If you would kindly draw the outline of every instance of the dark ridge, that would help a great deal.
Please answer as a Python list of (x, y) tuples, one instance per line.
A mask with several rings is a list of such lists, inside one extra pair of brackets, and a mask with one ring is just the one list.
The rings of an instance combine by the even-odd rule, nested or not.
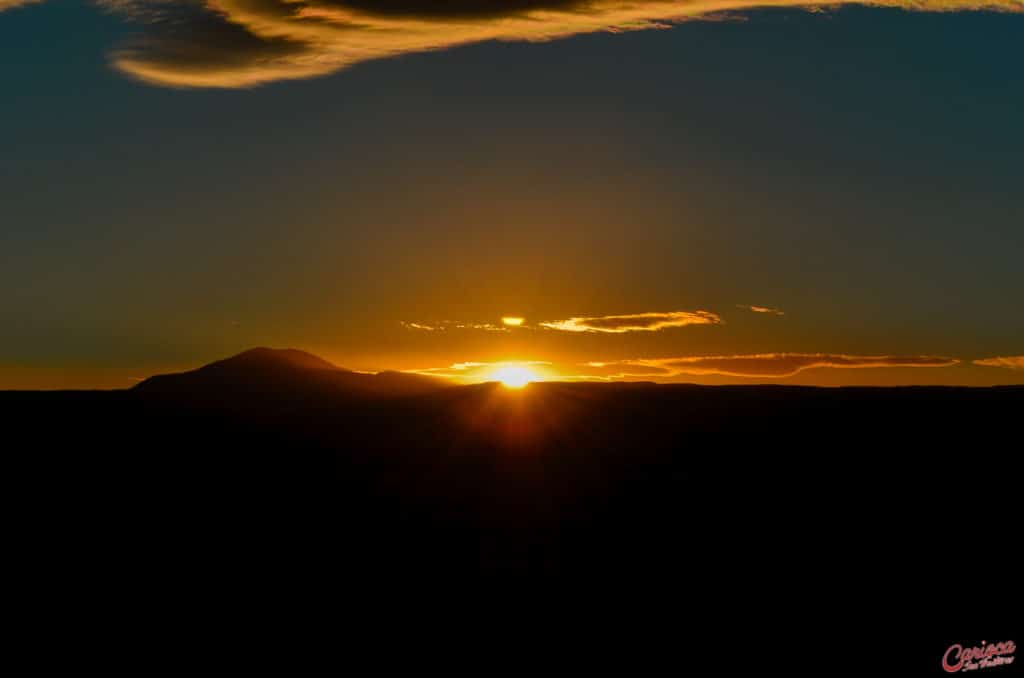
[(258, 347), (187, 372), (153, 376), (137, 384), (132, 390), (140, 393), (191, 398), (229, 403), (252, 397), (303, 398), (313, 395), (362, 397), (371, 396), (404, 396), (426, 393), (448, 386), (447, 382), (426, 376), (389, 371), (376, 374), (356, 372), (341, 368), (310, 353), (295, 349), (278, 349)]
[(255, 347), (230, 358), (207, 365), (204, 369), (228, 363), (255, 365), (275, 364), (286, 365), (306, 369), (317, 369), (340, 370), (343, 369), (313, 354), (293, 348), (278, 349), (263, 347)]
[[(764, 676), (764, 661), (793, 646), (800, 662), (783, 673), (819, 676), (871, 660), (885, 676), (945, 675), (939, 662), (946, 647), (965, 638), (1010, 638), (998, 615), (1020, 614), (1012, 589), (1021, 569), (1010, 555), (1019, 506), (1019, 419), (1024, 407), (1024, 387), (853, 389), (541, 383), (514, 390), (490, 382), (442, 389), (425, 378), (393, 372), (369, 375), (322, 367), (307, 354), (258, 350), (179, 375), (156, 377), (137, 389), (102, 393), (0, 393), (7, 431), (4, 466), (9, 485), (25, 488), (9, 521), (26, 536), (13, 560), (28, 562), (63, 603), (88, 588), (96, 605), (135, 604), (154, 589), (203, 611), (210, 600), (227, 600), (241, 611), (274, 605), (261, 593), (343, 610), (353, 588), (376, 592), (404, 583), (457, 590), (478, 575), (552, 575), (583, 584), (602, 606), (608, 591), (655, 601), (661, 618), (674, 591), (683, 642), (693, 624), (716, 623), (719, 631), (696, 638), (721, 640), (728, 649), (698, 650), (708, 670), (686, 658), (685, 671), (697, 676)], [(806, 623), (797, 640), (790, 624)]]

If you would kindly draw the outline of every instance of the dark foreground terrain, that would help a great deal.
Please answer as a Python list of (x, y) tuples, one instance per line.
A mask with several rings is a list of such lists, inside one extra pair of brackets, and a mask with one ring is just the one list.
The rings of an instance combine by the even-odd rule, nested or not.
[(19, 524), (43, 547), (64, 554), (41, 567), (59, 569), (68, 559), (95, 566), (102, 577), (216, 584), (329, 581), (332, 587), (504, 572), (553, 573), (624, 590), (664, 581), (683, 589), (689, 610), (705, 610), (731, 619), (785, 609), (831, 628), (868, 614), (873, 626), (904, 634), (970, 599), (974, 625), (985, 612), (1019, 614), (1017, 548), (1020, 531), (1019, 455), (1024, 388), (900, 388), (704, 387), (687, 385), (535, 383), (516, 391), (494, 384), (453, 387), (410, 375), (348, 373), (299, 352), (256, 350), (191, 373), (148, 380), (129, 392), (0, 392), (10, 438), (8, 479), (32, 497), (19, 513)]

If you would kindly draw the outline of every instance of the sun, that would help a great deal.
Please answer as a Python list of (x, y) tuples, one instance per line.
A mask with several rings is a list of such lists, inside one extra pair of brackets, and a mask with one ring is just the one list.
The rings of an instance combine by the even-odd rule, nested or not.
[(538, 380), (539, 377), (532, 371), (524, 367), (512, 366), (508, 366), (496, 370), (489, 375), (490, 379), (502, 383), (505, 387), (512, 388), (522, 388), (528, 383)]

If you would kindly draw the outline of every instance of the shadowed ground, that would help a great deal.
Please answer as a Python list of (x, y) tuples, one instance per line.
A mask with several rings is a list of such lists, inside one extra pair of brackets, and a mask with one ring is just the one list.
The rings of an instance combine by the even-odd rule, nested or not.
[(142, 571), (220, 572), (234, 582), (272, 573), (285, 579), (327, 570), (332, 581), (472, 575), (481, 572), (554, 573), (582, 579), (611, 576), (618, 583), (668, 580), (691, 587), (689, 605), (719, 613), (735, 606), (792, 605), (815, 617), (847, 622), (861, 612), (925, 615), (959, 596), (962, 587), (1012, 579), (1007, 521), (1018, 512), (1014, 461), (1024, 388), (898, 388), (708, 387), (684, 385), (534, 383), (518, 391), (492, 384), (452, 387), (386, 374), (387, 389), (350, 384), (351, 375), (328, 364), (281, 362), (274, 352), (264, 356), (143, 383), (132, 392), (0, 392), (0, 405), (27, 446), (7, 458), (13, 475), (34, 489), (33, 513), (49, 526), (45, 543), (68, 553), (88, 552), (99, 562), (130, 557)]

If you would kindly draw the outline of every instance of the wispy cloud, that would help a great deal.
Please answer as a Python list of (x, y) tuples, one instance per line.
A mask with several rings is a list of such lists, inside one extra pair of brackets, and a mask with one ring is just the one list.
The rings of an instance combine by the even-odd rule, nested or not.
[(500, 326), (494, 323), (482, 322), (466, 322), (446, 320), (434, 322), (418, 322), (400, 321), (400, 324), (407, 329), (413, 330), (430, 331), (459, 330), (479, 330), (501, 332), (506, 332), (510, 331), (510, 326)]
[(421, 323), (400, 321), (400, 324), (407, 329), (427, 331), (435, 331), (444, 329), (444, 326), (434, 326)]
[[(322, 76), (365, 61), (414, 52), (443, 49), (485, 40), (542, 41), (598, 31), (627, 31), (662, 27), (674, 22), (763, 7), (820, 7), (820, 3), (807, 0), (260, 0), (95, 0), (98, 5), (144, 22), (140, 37), (114, 52), (113, 62), (121, 71), (148, 83), (179, 87), (245, 87), (283, 80)], [(991, 9), (1012, 12), (1024, 11), (1022, 0), (868, 0), (857, 3), (846, 0), (835, 0), (827, 5), (859, 4), (936, 11)], [(0, 0), (0, 7), (22, 4), (21, 0)]]
[(526, 368), (537, 374), (538, 378), (543, 379), (551, 375), (550, 362), (538, 360), (528, 360), (526, 361), (487, 361), (479, 362), (471, 361), (455, 363), (442, 367), (435, 367), (409, 370), (409, 372), (423, 375), (447, 378), (456, 381), (471, 383), (492, 380), (492, 374), (503, 368)]
[(634, 314), (587, 317), (574, 317), (564, 320), (549, 321), (540, 323), (541, 326), (550, 329), (572, 332), (589, 332), (622, 333), (636, 331), (656, 331), (668, 328), (695, 325), (720, 324), (723, 320), (716, 314), (708, 311), (698, 310), (693, 311), (651, 312)]
[(506, 332), (520, 330), (535, 330), (539, 328), (579, 333), (584, 332), (619, 333), (638, 331), (656, 331), (668, 328), (695, 325), (721, 324), (723, 322), (717, 314), (702, 310), (691, 311), (651, 312), (632, 314), (583, 317), (574, 317), (562, 320), (545, 321), (529, 326), (522, 317), (505, 316), (501, 318), (501, 324), (486, 322), (445, 320), (437, 321), (400, 321), (401, 326), (410, 330), (431, 331), (458, 330), (480, 330)]
[(867, 356), (821, 353), (766, 353), (756, 354), (717, 356), (691, 356), (674, 358), (642, 359), (587, 364), (591, 366), (599, 366), (605, 374), (595, 375), (610, 378), (622, 378), (648, 376), (672, 377), (679, 375), (716, 375), (757, 378), (780, 378), (792, 376), (804, 370), (816, 368), (858, 369), (867, 368), (918, 367), (945, 367), (959, 363), (957, 359), (938, 356), (899, 356), (883, 355)]
[(784, 311), (776, 308), (770, 307), (751, 305), (737, 305), (738, 308), (761, 314), (768, 314), (780, 316), (785, 315)]
[(461, 362), (445, 366), (411, 370), (420, 374), (444, 377), (466, 383), (485, 381), (498, 369), (505, 367), (525, 367), (535, 372), (544, 380), (565, 381), (612, 381), (629, 380), (680, 381), (692, 376), (719, 376), (758, 379), (785, 379), (808, 369), (931, 368), (949, 367), (958, 363), (957, 359), (939, 356), (917, 355), (908, 356), (886, 355), (869, 356), (821, 353), (766, 353), (754, 354), (711, 356), (699, 356), (564, 363), (543, 361)]
[(1019, 370), (1024, 370), (1024, 356), (1008, 356), (1004, 357), (995, 357), (975, 360), (972, 362), (976, 365), (991, 367), (996, 367)]

